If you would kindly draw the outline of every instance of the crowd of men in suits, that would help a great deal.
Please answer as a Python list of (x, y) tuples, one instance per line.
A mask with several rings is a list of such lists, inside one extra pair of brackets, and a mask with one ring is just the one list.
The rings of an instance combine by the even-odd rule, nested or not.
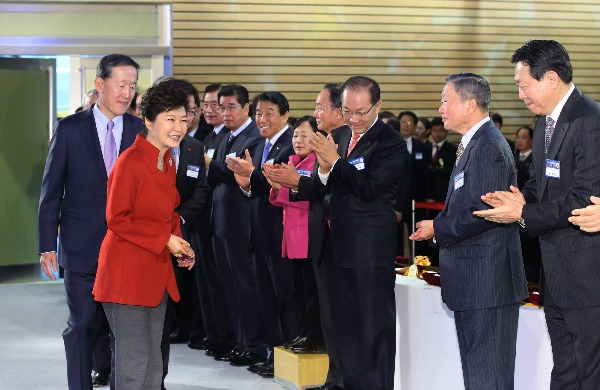
[[(572, 69), (565, 48), (553, 41), (530, 41), (513, 55), (519, 96), (531, 111), (542, 116), (534, 131), (530, 128), (523, 137), (533, 141), (533, 153), (517, 138), (518, 153), (512, 150), (488, 114), (492, 94), (486, 79), (472, 73), (450, 74), (442, 91), (441, 118), (421, 119), (407, 110), (397, 116), (397, 130), (383, 122), (381, 92), (376, 81), (363, 75), (349, 78), (344, 84), (326, 84), (316, 97), (314, 115), (319, 131), (310, 136), (309, 146), (317, 156), (313, 171), (301, 174), (287, 164), (292, 148), (293, 128), (288, 125), (290, 106), (281, 92), (262, 92), (252, 102), (245, 86), (208, 84), (201, 99), (196, 87), (184, 80), (179, 81), (188, 95), (189, 131), (173, 154), (176, 158), (182, 230), (200, 258), (196, 267), (188, 272), (174, 266), (183, 301), (169, 304), (163, 335), (164, 378), (167, 374), (173, 317), (177, 321), (178, 335), (192, 348), (204, 350), (207, 355), (266, 377), (274, 376), (274, 347), (282, 345), (302, 354), (326, 350), (331, 360), (326, 382), (320, 389), (393, 389), (395, 336), (394, 261), (401, 249), (403, 224), (412, 225), (409, 200), (446, 202), (441, 213), (416, 215), (417, 230), (410, 238), (439, 248), (443, 300), (455, 314), (466, 389), (512, 388), (519, 303), (527, 294), (519, 234), (540, 238), (544, 274), (540, 280), (554, 356), (552, 388), (595, 389), (600, 382), (600, 336), (594, 327), (600, 315), (598, 290), (594, 285), (600, 271), (593, 252), (599, 237), (576, 228), (589, 222), (590, 195), (600, 194), (600, 182), (596, 167), (600, 107), (578, 91), (572, 82)], [(291, 261), (281, 256), (283, 210), (269, 203), (270, 180), (290, 189), (290, 201), (309, 201), (309, 251), (321, 320), (320, 332), (308, 332), (295, 302)], [(94, 367), (94, 337), (80, 353), (86, 353), (85, 366), (67, 349), (70, 388), (91, 388), (92, 382), (83, 379)], [(95, 311), (85, 308), (88, 318), (82, 319), (70, 303), (71, 314), (65, 339), (80, 331), (88, 337), (102, 322)], [(40, 231), (42, 266), (48, 271), (55, 263), (44, 260), (55, 250), (56, 234)], [(40, 215), (57, 201), (43, 190)], [(447, 129), (463, 135), (458, 146), (447, 141)], [(124, 127), (138, 125), (132, 116), (122, 112)], [(68, 216), (67, 198), (74, 188), (64, 192), (63, 217)], [(93, 262), (80, 272), (93, 279)], [(100, 103), (112, 98), (106, 91), (99, 90)], [(280, 170), (263, 169), (265, 165), (282, 165)], [(92, 135), (96, 134), (93, 121), (89, 121)], [(569, 220), (574, 209), (584, 209)], [(49, 162), (58, 152), (51, 148)], [(45, 186), (54, 179), (45, 175)]]

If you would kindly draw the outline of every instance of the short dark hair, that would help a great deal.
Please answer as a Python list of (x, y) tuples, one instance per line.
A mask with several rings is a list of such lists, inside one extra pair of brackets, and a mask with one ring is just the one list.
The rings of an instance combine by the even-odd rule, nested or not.
[(218, 98), (220, 103), (220, 98), (224, 96), (233, 96), (236, 100), (242, 107), (249, 103), (249, 95), (248, 91), (244, 86), (237, 84), (227, 85), (222, 87), (218, 94)]
[(441, 117), (435, 117), (431, 119), (430, 125), (431, 127), (435, 126), (444, 125), (443, 121)]
[(381, 98), (381, 93), (379, 84), (373, 79), (366, 76), (353, 76), (346, 80), (342, 87), (342, 91), (351, 90), (358, 91), (356, 90), (367, 89), (369, 90), (371, 103), (373, 105), (378, 102)]
[[(289, 112), (289, 103), (287, 99), (284, 95), (279, 92), (275, 91), (267, 91), (269, 92), (264, 92), (257, 95), (254, 99), (254, 103), (258, 104), (257, 103), (261, 101), (266, 101), (277, 105), (279, 109), (279, 114), (283, 115)], [(256, 109), (256, 105), (254, 108)]]
[(398, 132), (400, 131), (400, 123), (397, 118), (389, 118), (387, 122), (387, 125)]
[(341, 98), (342, 92), (342, 84), (340, 83), (328, 83), (324, 85), (324, 89), (328, 90), (330, 95), (329, 98), (331, 106), (335, 108), (341, 108), (342, 104)]
[(379, 116), (381, 119), (386, 118), (392, 118), (396, 119), (396, 115), (391, 112), (386, 110), (387, 111), (381, 111), (379, 112)]
[[(159, 114), (180, 108), (186, 109), (188, 100), (188, 95), (180, 86), (179, 80), (172, 79), (161, 82), (154, 86), (150, 87), (142, 98), (141, 107), (142, 116), (152, 122), (156, 119)], [(143, 129), (142, 133), (147, 135), (147, 129)]]
[(99, 62), (96, 69), (96, 76), (104, 80), (110, 78), (111, 74), (114, 67), (127, 66), (132, 66), (139, 72), (140, 67), (138, 63), (128, 56), (121, 54), (109, 54), (111, 55), (104, 56)]
[(420, 117), (417, 122), (421, 121), (427, 130), (431, 129), (431, 123), (428, 118), (424, 117)]
[(564, 83), (568, 83), (572, 82), (573, 70), (568, 53), (564, 47), (559, 43), (553, 40), (531, 40), (515, 51), (511, 58), (511, 63), (515, 63), (522, 62), (529, 66), (530, 75), (536, 80), (540, 81), (548, 71), (554, 71)]
[(459, 96), (461, 103), (469, 99), (475, 99), (477, 106), (484, 112), (488, 112), (491, 99), (491, 89), (489, 84), (482, 76), (472, 73), (458, 73), (449, 75), (446, 79), (446, 83), (452, 83), (456, 92)]
[(499, 123), (502, 127), (503, 123), (503, 116), (498, 113), (493, 113), (491, 116), (491, 121)]
[(515, 134), (518, 135), (519, 131), (524, 130), (522, 129), (526, 129), (528, 130), (528, 134), (530, 139), (534, 139), (533, 138), (534, 129), (529, 126), (522, 126), (518, 128)]
[[(185, 92), (187, 96), (188, 96), (192, 95), (194, 98), (196, 107), (199, 107), (200, 103), (199, 98), (199, 93), (197, 89), (192, 83), (187, 80), (183, 79), (178, 79), (174, 78), (176, 79), (171, 79), (175, 84), (176, 85)], [(160, 83), (167, 81), (165, 80), (166, 81), (161, 81)], [(186, 106), (187, 108), (187, 104), (186, 102)]]
[(223, 86), (219, 83), (212, 83), (208, 85), (207, 85), (204, 90), (204, 93), (218, 92), (222, 87)]
[(315, 118), (311, 115), (306, 115), (297, 119), (294, 123), (294, 128), (295, 128), (299, 127), (302, 123), (307, 122), (308, 122), (314, 132), (318, 132), (318, 126)]
[(410, 111), (404, 111), (400, 112), (397, 118), (399, 122), (403, 116), (407, 115), (412, 117), (414, 125), (418, 122), (418, 118), (416, 114), (414, 112)]

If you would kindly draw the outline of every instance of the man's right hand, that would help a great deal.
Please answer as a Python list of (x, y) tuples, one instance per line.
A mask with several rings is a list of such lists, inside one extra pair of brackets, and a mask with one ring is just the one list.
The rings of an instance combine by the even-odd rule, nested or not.
[(58, 268), (56, 252), (49, 252), (41, 254), (40, 258), (40, 262), (42, 269), (47, 276), (52, 280), (57, 280), (52, 271), (53, 270), (58, 273)]

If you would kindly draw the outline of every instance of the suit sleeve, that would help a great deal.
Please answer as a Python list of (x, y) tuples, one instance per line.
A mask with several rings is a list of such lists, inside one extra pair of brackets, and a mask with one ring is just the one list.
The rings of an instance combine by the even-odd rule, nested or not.
[(66, 135), (63, 134), (62, 128), (59, 123), (55, 130), (51, 142), (50, 150), (46, 162), (43, 178), (38, 213), (38, 237), (39, 253), (42, 253), (57, 250), (57, 243), (59, 220), (62, 206), (67, 170), (67, 154)]
[(476, 210), (489, 209), (488, 205), (481, 200), (481, 194), (501, 190), (505, 191), (510, 183), (515, 185), (514, 162), (506, 160), (496, 144), (486, 143), (470, 152), (468, 164), (470, 168), (465, 174), (465, 182), (469, 180), (468, 193), (461, 195), (470, 197), (467, 202), (468, 206), (458, 213), (449, 216), (446, 212), (441, 213), (434, 221), (434, 228), (437, 244), (442, 248), (448, 247), (499, 226), (498, 224), (473, 215)]
[(404, 162), (404, 167), (401, 171), (398, 188), (396, 194), (396, 202), (394, 206), (394, 210), (400, 212), (404, 211), (404, 206), (408, 201), (409, 194), (411, 186), (411, 177), (410, 173), (412, 168), (411, 167), (412, 162), (410, 158), (406, 158), (402, 161)]
[[(572, 123), (570, 131), (574, 136), (573, 167), (564, 167), (561, 169), (572, 169), (573, 176), (569, 191), (565, 191), (563, 195), (540, 203), (527, 203), (523, 209), (523, 216), (526, 226), (526, 230), (530, 236), (535, 236), (555, 230), (572, 226), (568, 220), (571, 215), (572, 210), (586, 207), (591, 204), (590, 197), (600, 195), (600, 176), (597, 171), (600, 163), (600, 117), (592, 116), (581, 120), (581, 124)], [(525, 185), (528, 191), (532, 180)], [(527, 195), (531, 200), (531, 192)]]
[(166, 224), (157, 218), (153, 219), (147, 218), (143, 220), (135, 218), (134, 213), (135, 207), (142, 207), (137, 196), (138, 189), (141, 190), (143, 186), (135, 172), (134, 163), (129, 164), (116, 164), (108, 183), (108, 194), (106, 215), (108, 228), (118, 236), (159, 256), (163, 252), (172, 233), (180, 232), (177, 213), (173, 213), (170, 224)]

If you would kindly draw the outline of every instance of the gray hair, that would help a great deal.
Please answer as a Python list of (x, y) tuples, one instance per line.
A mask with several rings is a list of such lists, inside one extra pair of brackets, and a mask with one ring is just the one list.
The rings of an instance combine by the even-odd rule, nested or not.
[(457, 94), (462, 102), (463, 102), (469, 99), (475, 99), (477, 105), (480, 110), (484, 112), (488, 112), (491, 99), (491, 89), (489, 84), (483, 77), (473, 73), (458, 73), (449, 75), (446, 79), (446, 83), (452, 83)]

